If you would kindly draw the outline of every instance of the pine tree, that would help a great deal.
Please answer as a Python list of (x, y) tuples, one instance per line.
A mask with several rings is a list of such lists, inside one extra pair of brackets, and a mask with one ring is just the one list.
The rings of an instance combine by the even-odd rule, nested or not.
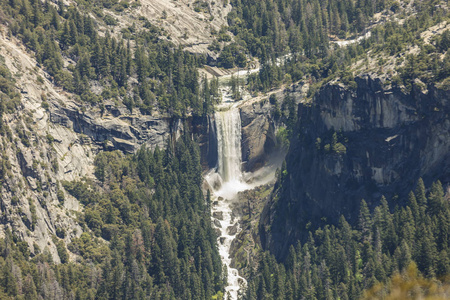
[(427, 205), (427, 199), (425, 193), (425, 187), (422, 178), (419, 178), (416, 189), (415, 193), (417, 201), (417, 202), (422, 208)]
[(358, 223), (358, 227), (362, 235), (361, 237), (363, 242), (372, 240), (371, 239), (371, 232), (372, 222), (369, 210), (367, 204), (363, 199), (361, 202)]
[(444, 198), (444, 193), (441, 182), (437, 181), (437, 182), (433, 183), (431, 187), (431, 190), (428, 197), (428, 208), (431, 214), (435, 216), (445, 209), (443, 200)]

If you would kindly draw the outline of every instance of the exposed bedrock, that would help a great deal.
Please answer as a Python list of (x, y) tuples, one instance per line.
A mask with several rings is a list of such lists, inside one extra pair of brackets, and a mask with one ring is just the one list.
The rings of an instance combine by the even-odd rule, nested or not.
[(143, 145), (153, 149), (157, 146), (161, 149), (165, 148), (169, 140), (173, 138), (176, 139), (181, 135), (184, 130), (184, 126), (189, 126), (196, 137), (199, 143), (201, 149), (202, 163), (205, 169), (215, 166), (217, 158), (217, 143), (215, 135), (215, 127), (213, 117), (198, 117), (190, 116), (185, 119), (144, 115), (140, 113), (132, 113), (125, 107), (116, 108), (106, 106), (106, 114), (102, 115), (99, 110), (84, 111), (75, 103), (70, 103), (70, 105), (56, 107), (50, 111), (50, 118), (52, 122), (73, 129), (76, 133), (83, 134), (91, 138), (96, 143), (104, 147), (105, 150), (120, 150), (126, 153), (134, 153), (137, 149)]
[(262, 101), (244, 106), (240, 110), (242, 126), (242, 152), (243, 170), (247, 172), (252, 172), (262, 167), (268, 161), (269, 157), (273, 152), (276, 149), (277, 143), (275, 132), (275, 126), (271, 116), (271, 107), (269, 101)]
[(356, 78), (357, 90), (351, 90), (335, 83), (326, 84), (316, 95), (312, 105), (300, 105), (297, 124), (286, 160), (287, 170), (279, 187), (279, 192), (266, 207), (261, 220), (261, 240), (264, 247), (270, 249), (279, 257), (283, 257), (292, 243), (306, 237), (306, 228), (313, 229), (325, 221), (336, 223), (342, 214), (351, 223), (356, 223), (361, 199), (365, 199), (371, 207), (377, 205), (383, 194), (389, 201), (395, 194), (399, 196), (398, 204), (415, 185), (419, 177), (423, 178), (426, 184), (439, 179), (444, 183), (450, 182), (450, 104), (448, 92), (431, 87), (424, 91), (413, 88), (411, 93), (406, 94), (399, 88), (384, 88), (380, 80), (366, 75)]

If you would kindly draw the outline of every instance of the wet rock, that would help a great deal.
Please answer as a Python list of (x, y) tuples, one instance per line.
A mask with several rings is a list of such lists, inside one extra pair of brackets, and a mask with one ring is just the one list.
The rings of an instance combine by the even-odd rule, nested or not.
[(277, 143), (274, 122), (270, 117), (271, 105), (267, 102), (260, 102), (242, 107), (240, 112), (243, 126), (242, 129), (242, 155), (245, 171), (254, 171), (262, 167), (267, 160), (272, 151), (275, 149)]
[(220, 229), (216, 228), (215, 227), (215, 232), (217, 236), (221, 236), (221, 232)]
[(219, 240), (221, 244), (225, 244), (224, 243), (226, 239), (225, 237), (220, 237)]
[(214, 220), (213, 222), (216, 227), (221, 228), (222, 228), (222, 225), (221, 225), (219, 220), (215, 219)]
[(229, 226), (227, 229), (227, 233), (230, 235), (235, 235), (237, 233), (238, 227), (238, 223), (234, 224), (233, 226)]
[(220, 203), (218, 201), (214, 201), (213, 204), (213, 206), (216, 206)]
[(213, 217), (219, 220), (223, 220), (223, 212), (221, 211), (217, 212), (213, 212)]
[(219, 202), (220, 201), (223, 201), (225, 199), (222, 197), (218, 197)]

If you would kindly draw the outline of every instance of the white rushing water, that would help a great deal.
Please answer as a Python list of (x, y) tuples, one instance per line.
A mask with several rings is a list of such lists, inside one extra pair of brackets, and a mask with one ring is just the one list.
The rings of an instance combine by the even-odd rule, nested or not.
[[(274, 162), (254, 173), (246, 173), (242, 172), (241, 130), (241, 123), (239, 106), (251, 98), (250, 94), (241, 90), (243, 100), (239, 101), (233, 101), (231, 94), (231, 89), (227, 84), (232, 75), (224, 76), (219, 79), (222, 100), (221, 104), (216, 107), (215, 119), (217, 131), (218, 153), (218, 163), (217, 168), (210, 171), (205, 178), (212, 191), (212, 219), (214, 227), (220, 231), (220, 235), (218, 238), (218, 246), (223, 264), (226, 265), (228, 283), (225, 289), (225, 295), (224, 299), (238, 299), (239, 292), (244, 292), (247, 283), (244, 278), (240, 276), (237, 269), (231, 268), (231, 262), (230, 251), (231, 245), (236, 236), (240, 232), (239, 221), (239, 216), (234, 216), (231, 207), (233, 201), (237, 201), (237, 196), (239, 192), (255, 188), (257, 186), (267, 183), (275, 178), (275, 169), (281, 165), (281, 161)], [(237, 72), (232, 76), (240, 76), (244, 80), (246, 75), (259, 71), (256, 69), (254, 70)]]
[(239, 291), (246, 287), (246, 280), (238, 274), (238, 270), (231, 268), (230, 246), (235, 237), (240, 230), (237, 218), (232, 215), (231, 203), (235, 199), (238, 192), (243, 191), (251, 187), (244, 182), (241, 167), (241, 123), (239, 110), (229, 94), (228, 88), (221, 88), (222, 96), (222, 103), (215, 114), (215, 118), (217, 129), (218, 155), (218, 165), (216, 170), (212, 170), (206, 177), (207, 181), (213, 189), (212, 202), (212, 213), (214, 226), (220, 230), (220, 235), (218, 239), (218, 248), (223, 262), (227, 269), (227, 277), (228, 283), (225, 289), (226, 294), (225, 298), (237, 299)]

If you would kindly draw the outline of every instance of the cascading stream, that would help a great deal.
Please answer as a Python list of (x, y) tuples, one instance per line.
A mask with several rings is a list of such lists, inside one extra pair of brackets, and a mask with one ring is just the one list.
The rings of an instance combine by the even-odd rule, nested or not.
[[(275, 170), (277, 166), (273, 165), (264, 167), (256, 173), (243, 173), (241, 169), (242, 162), (241, 139), (241, 125), (240, 112), (238, 106), (243, 104), (249, 97), (248, 93), (245, 95), (244, 100), (236, 102), (231, 98), (230, 89), (225, 85), (220, 88), (222, 96), (222, 103), (216, 108), (215, 119), (217, 130), (218, 154), (218, 164), (217, 168), (210, 171), (205, 178), (212, 191), (212, 203), (211, 210), (214, 227), (221, 233), (218, 239), (218, 248), (223, 262), (227, 269), (227, 277), (228, 283), (225, 289), (226, 294), (224, 299), (237, 299), (239, 292), (246, 288), (246, 280), (240, 276), (237, 269), (231, 268), (230, 248), (233, 241), (240, 230), (238, 216), (234, 216), (232, 210), (231, 205), (233, 201), (237, 201), (237, 196), (239, 192), (251, 189), (262, 184), (265, 184), (273, 179), (275, 175)], [(223, 76), (222, 83), (232, 76)], [(245, 72), (248, 74), (259, 71), (256, 69)], [(237, 72), (237, 76), (246, 76), (241, 72)]]
[(241, 167), (242, 162), (241, 157), (241, 123), (239, 110), (230, 98), (226, 89), (222, 89), (223, 101), (215, 115), (215, 119), (217, 128), (218, 150), (218, 165), (217, 170), (211, 172), (206, 178), (213, 190), (212, 208), (213, 224), (220, 231), (220, 235), (218, 239), (219, 252), (223, 262), (227, 269), (227, 276), (228, 284), (225, 289), (226, 294), (224, 299), (237, 299), (239, 291), (247, 285), (245, 279), (238, 275), (238, 271), (230, 266), (231, 262), (230, 251), (231, 244), (236, 235), (240, 230), (238, 220), (232, 213), (231, 204), (235, 199), (238, 192), (249, 189), (249, 185), (244, 182)]

